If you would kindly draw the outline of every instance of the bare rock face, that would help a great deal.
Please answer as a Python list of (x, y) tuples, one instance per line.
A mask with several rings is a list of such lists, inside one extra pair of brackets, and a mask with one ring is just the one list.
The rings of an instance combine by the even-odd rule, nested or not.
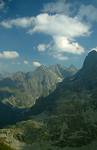
[(57, 83), (62, 82), (63, 79), (72, 75), (73, 72), (74, 74), (74, 70), (72, 71), (70, 71), (69, 67), (68, 69), (64, 68), (60, 65), (56, 65), (51, 67), (47, 67), (42, 65), (43, 66), (38, 67), (35, 71), (26, 73), (20, 72), (18, 72), (14, 74), (11, 76), (4, 78), (0, 80), (0, 86), (1, 100), (4, 104), (8, 104), (14, 107), (21, 108), (28, 108), (34, 105), (37, 99), (42, 96), (45, 97), (47, 96), (56, 89)]

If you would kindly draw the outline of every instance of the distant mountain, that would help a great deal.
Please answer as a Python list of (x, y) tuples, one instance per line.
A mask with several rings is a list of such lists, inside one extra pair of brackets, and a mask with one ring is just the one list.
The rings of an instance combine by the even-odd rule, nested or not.
[[(35, 100), (41, 96), (45, 96), (49, 94), (49, 93), (55, 89), (56, 85), (59, 80), (57, 75), (46, 68), (47, 67), (41, 66), (43, 67), (40, 67), (33, 72), (32, 73), (28, 73), (18, 72), (16, 73), (11, 77), (4, 78), (4, 79), (0, 81), (0, 85), (1, 91), (3, 88), (3, 94), (5, 88), (5, 98), (3, 99), (3, 103), (6, 103), (14, 106), (21, 107), (31, 107), (35, 102)], [(8, 93), (10, 91), (11, 95), (8, 99), (6, 92)]]
[(67, 68), (68, 67), (63, 67), (62, 65), (58, 64), (54, 65), (53, 65), (49, 67), (49, 68), (59, 76), (62, 78), (70, 77), (71, 76), (75, 74), (78, 70), (74, 65), (71, 65), (71, 66)]
[(51, 67), (47, 67), (42, 65), (43, 66), (38, 67), (35, 71), (26, 73), (22, 72), (18, 72), (12, 75), (1, 79), (0, 82), (0, 91), (1, 95), (0, 99), (4, 104), (8, 104), (13, 106), (15, 107), (22, 108), (26, 108), (30, 107), (35, 104), (36, 100), (37, 99), (42, 96), (45, 97), (55, 90), (57, 83), (62, 82), (63, 78), (65, 78), (71, 76), (74, 71), (65, 70), (61, 65), (56, 65)]
[(52, 65), (48, 68), (51, 70), (55, 73), (60, 77), (63, 78), (65, 69), (65, 67), (64, 67), (60, 64), (55, 64), (57, 65)]
[(73, 75), (78, 72), (78, 70), (74, 65), (70, 65), (66, 70)]

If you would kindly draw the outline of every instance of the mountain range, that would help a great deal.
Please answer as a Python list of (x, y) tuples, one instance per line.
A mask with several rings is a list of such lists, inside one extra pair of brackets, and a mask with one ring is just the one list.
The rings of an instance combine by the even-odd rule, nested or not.
[(36, 99), (37, 99), (42, 96), (44, 97), (48, 95), (56, 88), (57, 83), (61, 82), (64, 78), (68, 77), (75, 73), (78, 70), (72, 66), (72, 70), (68, 69), (70, 68), (65, 68), (60, 65), (55, 65), (48, 67), (41, 65), (43, 66), (38, 67), (35, 71), (31, 72), (24, 73), (22, 72), (18, 72), (10, 76), (4, 78), (2, 77), (0, 81), (0, 94), (1, 94), (0, 98), (3, 103), (6, 104), (12, 105), (13, 107), (22, 108), (28, 108), (35, 104)]
[[(27, 93), (29, 93), (29, 89), (33, 92), (32, 83), (36, 81), (38, 85), (36, 89), (41, 90), (46, 92), (38, 95), (33, 104), (30, 108), (25, 109), (15, 110), (22, 117), (21, 119), (17, 117), (17, 124), (15, 119), (14, 121), (14, 125), (7, 126), (0, 130), (0, 139), (5, 138), (4, 143), (13, 148), (13, 149), (22, 150), (28, 149), (29, 150), (59, 150), (97, 150), (97, 52), (93, 50), (86, 57), (82, 67), (80, 70), (77, 70), (72, 66), (68, 68), (62, 69), (63, 67), (59, 65), (54, 66), (50, 66), (49, 68), (42, 66), (38, 68), (33, 72), (25, 74), (23, 73), (15, 74), (12, 80), (8, 78), (0, 81), (0, 85), (2, 88), (1, 93), (5, 89), (10, 92), (6, 95), (10, 98), (10, 94), (13, 94), (12, 88), (17, 86), (21, 93), (25, 88), (25, 78), (28, 84), (31, 88), (26, 87)], [(2, 104), (11, 107), (7, 101), (3, 99)], [(9, 83), (9, 87), (5, 86), (5, 81)], [(43, 86), (40, 88), (39, 86), (41, 82)], [(34, 78), (32, 82), (32, 77)], [(38, 83), (37, 81), (38, 78)], [(34, 85), (35, 86), (36, 82)]]

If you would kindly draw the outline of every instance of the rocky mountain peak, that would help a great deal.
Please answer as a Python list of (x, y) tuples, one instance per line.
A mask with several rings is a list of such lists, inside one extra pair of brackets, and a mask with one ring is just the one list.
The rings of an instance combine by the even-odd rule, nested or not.
[(93, 50), (92, 51), (87, 54), (89, 55), (87, 55), (83, 65), (83, 68), (87, 69), (91, 68), (92, 69), (96, 68), (97, 70), (97, 51)]

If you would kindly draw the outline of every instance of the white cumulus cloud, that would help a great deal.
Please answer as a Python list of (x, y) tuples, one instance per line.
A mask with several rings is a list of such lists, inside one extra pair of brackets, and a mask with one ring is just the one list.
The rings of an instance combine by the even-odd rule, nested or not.
[(26, 65), (30, 63), (26, 60), (24, 60), (24, 64), (26, 64)]
[(64, 53), (65, 51), (67, 53), (80, 54), (84, 52), (84, 48), (77, 43), (78, 42), (72, 42), (74, 41), (70, 40), (67, 38), (63, 36), (55, 36), (54, 38), (55, 44), (55, 48), (54, 49), (58, 52)]
[[(39, 52), (43, 52), (47, 50), (49, 50), (49, 53), (52, 53), (52, 56), (56, 58), (65, 59), (64, 54), (66, 53), (77, 54), (81, 55), (80, 54), (84, 53), (85, 50), (84, 47), (79, 44), (76, 40), (77, 38), (85, 36), (89, 36), (91, 32), (91, 28), (92, 26), (90, 22), (95, 21), (96, 21), (97, 17), (97, 10), (94, 6), (90, 5), (81, 5), (81, 6), (75, 15), (75, 16), (70, 15), (70, 9), (71, 5), (70, 3), (66, 3), (66, 0), (62, 0), (64, 1), (57, 1), (54, 3), (49, 3), (43, 7), (45, 8), (43, 8), (42, 12), (45, 12), (37, 15), (37, 16), (18, 18), (10, 20), (3, 20), (0, 24), (2, 26), (6, 28), (18, 27), (25, 28), (27, 29), (27, 33), (32, 34), (38, 33), (42, 33), (47, 35), (51, 37), (52, 41), (51, 40), (52, 44), (49, 46), (45, 44), (41, 43), (37, 45), (37, 49)], [(85, 20), (89, 20), (89, 22), (87, 21)], [(83, 19), (86, 18), (88, 19)]]
[(42, 44), (44, 43), (40, 44), (37, 46), (37, 50), (40, 52), (42, 52), (46, 51), (47, 48), (48, 50), (49, 46), (48, 44)]
[(19, 57), (19, 53), (15, 51), (4, 51), (0, 52), (0, 58), (9, 59), (14, 59)]
[(75, 18), (69, 17), (65, 15), (58, 14), (54, 15), (50, 15), (46, 13), (44, 14), (39, 14), (35, 19), (35, 23), (34, 27), (30, 30), (29, 29), (29, 33), (40, 32), (47, 34), (51, 36), (55, 36), (55, 35), (59, 36), (59, 35), (63, 36), (62, 35), (70, 38), (82, 36), (85, 36), (89, 34), (89, 31), (90, 27), (86, 24), (78, 20), (78, 18)]
[(32, 64), (34, 67), (40, 67), (41, 65), (41, 63), (37, 61), (33, 61)]
[(64, 61), (68, 60), (69, 59), (66, 55), (65, 57), (62, 53), (57, 53), (53, 54), (53, 57), (59, 60)]
[(2, 26), (6, 28), (12, 28), (13, 26), (17, 27), (26, 28), (32, 27), (34, 22), (34, 17), (25, 17), (21, 18), (18, 18), (10, 20), (7, 20), (3, 21), (0, 23), (1, 25)]

